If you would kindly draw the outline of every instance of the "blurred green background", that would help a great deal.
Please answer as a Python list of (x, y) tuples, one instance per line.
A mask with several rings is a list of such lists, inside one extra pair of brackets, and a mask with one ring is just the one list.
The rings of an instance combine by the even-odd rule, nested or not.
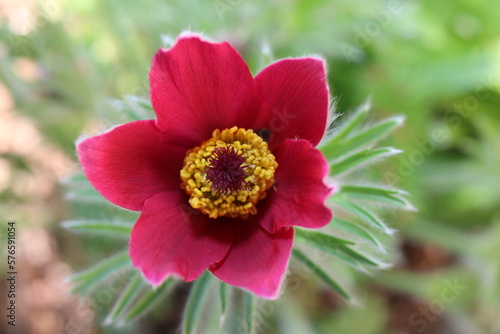
[[(500, 2), (463, 0), (439, 2), (428, 0), (415, 1), (237, 0), (196, 1), (68, 0), (0, 0), (0, 216), (3, 222), (14, 220), (18, 223), (22, 277), (20, 297), (24, 304), (20, 316), (25, 317), (19, 333), (115, 333), (116, 329), (101, 326), (100, 311), (69, 295), (61, 280), (73, 271), (83, 269), (116, 245), (106, 240), (81, 239), (60, 229), (58, 223), (76, 214), (65, 199), (61, 182), (78, 170), (73, 142), (83, 133), (96, 133), (110, 125), (102, 120), (120, 117), (110, 101), (128, 95), (148, 97), (148, 72), (153, 54), (183, 30), (202, 32), (216, 41), (228, 40), (243, 56), (255, 74), (267, 61), (261, 50), (269, 48), (275, 58), (320, 54), (327, 60), (329, 85), (338, 102), (339, 122), (370, 96), (374, 107), (372, 120), (403, 114), (407, 123), (385, 142), (406, 152), (370, 169), (373, 178), (408, 190), (418, 213), (387, 212), (385, 219), (400, 231), (389, 242), (396, 262), (392, 269), (371, 273), (350, 272), (344, 282), (357, 297), (358, 305), (346, 304), (314, 280), (294, 297), (286, 294), (280, 308), (269, 314), (268, 324), (260, 327), (260, 333), (327, 333), (392, 334), (428, 333), (451, 334), (500, 333), (500, 20)], [(177, 328), (183, 300), (181, 292), (179, 299), (166, 306), (169, 316), (158, 312), (127, 330), (140, 333), (173, 333)]]

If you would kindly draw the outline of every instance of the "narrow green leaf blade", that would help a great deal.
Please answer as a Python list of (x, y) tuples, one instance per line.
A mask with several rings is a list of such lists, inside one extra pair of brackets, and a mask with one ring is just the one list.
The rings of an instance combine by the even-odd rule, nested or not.
[(343, 247), (340, 247), (340, 251), (344, 253), (348, 256), (355, 260), (355, 261), (366, 265), (378, 267), (383, 266), (383, 264), (370, 259), (364, 255), (358, 252), (357, 251), (345, 246), (341, 246)]
[(373, 266), (381, 266), (381, 263), (375, 262), (347, 246), (354, 245), (354, 242), (348, 240), (336, 238), (330, 235), (315, 231), (311, 231), (298, 228), (295, 228), (297, 241), (304, 243), (321, 250), (336, 256), (340, 258), (347, 263), (357, 268), (358, 268), (357, 263)]
[(212, 280), (212, 277), (208, 271), (207, 271), (199, 277), (195, 282), (192, 287), (185, 307), (183, 319), (183, 334), (189, 334), (193, 333), (198, 323), (201, 313), (202, 307), (204, 304), (207, 294), (209, 290), (209, 286)]
[(131, 267), (131, 262), (128, 251), (122, 251), (90, 268), (80, 273), (74, 275), (69, 278), (69, 281), (76, 284), (72, 291), (73, 292), (88, 292), (96, 285), (103, 282), (103, 280), (112, 274), (127, 267)]
[(362, 104), (358, 107), (351, 117), (349, 117), (345, 123), (341, 124), (340, 128), (335, 132), (333, 134), (330, 140), (323, 145), (322, 144), (320, 149), (328, 151), (336, 146), (339, 142), (343, 140), (351, 134), (365, 119), (371, 107), (371, 103), (369, 99)]
[(351, 245), (356, 244), (352, 241), (348, 240), (339, 238), (331, 235), (316, 231), (299, 228), (295, 227), (295, 236), (297, 241), (303, 243), (308, 244), (314, 247), (322, 250), (328, 252), (333, 249), (336, 249), (346, 244)]
[(137, 298), (139, 294), (146, 286), (139, 272), (136, 272), (127, 286), (118, 299), (109, 315), (108, 316), (104, 324), (110, 324), (114, 322), (119, 318), (125, 315), (125, 311), (132, 305), (133, 301)]
[(341, 185), (339, 192), (349, 197), (353, 198), (371, 200), (376, 201), (383, 202), (394, 205), (409, 209), (413, 208), (409, 202), (402, 197), (405, 192), (398, 190), (381, 188), (377, 187), (364, 186), (350, 185)]
[(222, 316), (224, 316), (226, 312), (227, 308), (228, 296), (228, 285), (222, 281), (220, 282), (219, 293), (221, 305), (221, 312)]
[(246, 325), (247, 331), (248, 334), (252, 334), (254, 330), (254, 318), (255, 302), (255, 298), (253, 294), (248, 292), (245, 292), (244, 298), (245, 318)]
[(303, 263), (331, 288), (344, 298), (348, 300), (350, 299), (350, 295), (335, 281), (325, 272), (311, 260), (302, 252), (295, 248), (294, 247), (292, 254), (299, 260)]
[(134, 104), (139, 107), (144, 111), (149, 113), (148, 116), (153, 116), (154, 118), (154, 111), (150, 100), (141, 97), (130, 95), (125, 96), (125, 100), (132, 104)]
[(129, 323), (136, 320), (147, 313), (150, 310), (159, 302), (161, 301), (168, 290), (173, 284), (174, 282), (173, 278), (170, 277), (160, 286), (147, 292), (142, 296), (137, 301), (127, 314), (123, 318), (123, 323)]
[(73, 202), (79, 202), (102, 203), (108, 203), (108, 201), (98, 193), (95, 189), (91, 188), (78, 188), (80, 189), (75, 188), (68, 191), (65, 196), (66, 200)]
[(112, 100), (111, 105), (118, 111), (125, 116), (126, 120), (133, 121), (141, 120), (150, 119), (154, 118), (154, 113), (152, 109), (151, 105), (149, 101), (135, 96), (127, 96), (122, 100)]
[(353, 223), (339, 218), (334, 218), (330, 224), (331, 224), (335, 227), (352, 234), (356, 235), (361, 238), (368, 241), (379, 248), (381, 251), (386, 252), (384, 247), (381, 242), (370, 233), (364, 229)]
[(92, 220), (71, 220), (69, 221), (65, 221), (61, 223), (61, 226), (67, 229), (72, 230), (76, 232), (88, 233), (105, 234), (116, 236), (129, 237), (132, 230), (133, 222), (110, 221)]
[(358, 261), (357, 261), (350, 256), (343, 252), (339, 249), (334, 249), (330, 251), (330, 253), (344, 262), (350, 266), (356, 269), (364, 269), (359, 265)]
[(331, 176), (335, 176), (349, 171), (361, 165), (373, 162), (384, 157), (385, 157), (401, 153), (401, 151), (393, 148), (387, 147), (382, 148), (368, 149), (362, 150), (346, 157), (341, 160), (331, 164), (330, 173)]
[(367, 210), (350, 201), (343, 198), (339, 195), (334, 195), (332, 198), (333, 202), (341, 206), (357, 216), (370, 225), (382, 231), (387, 234), (391, 235), (396, 231), (388, 227), (377, 217), (374, 214)]
[(346, 184), (341, 186), (341, 191), (348, 193), (367, 193), (375, 195), (402, 195), (406, 193), (402, 191), (395, 189), (389, 189), (377, 187), (353, 185)]
[(321, 149), (328, 161), (334, 160), (350, 152), (352, 152), (362, 147), (379, 140), (403, 123), (404, 119), (403, 117), (394, 117), (382, 121), (372, 126), (341, 142), (336, 142), (328, 146), (326, 146)]

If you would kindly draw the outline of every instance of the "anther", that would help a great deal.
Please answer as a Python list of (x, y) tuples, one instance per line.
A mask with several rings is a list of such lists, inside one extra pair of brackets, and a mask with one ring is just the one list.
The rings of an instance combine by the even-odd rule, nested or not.
[(184, 161), (184, 166), (180, 172), (182, 182), (181, 186), (190, 197), (189, 202), (191, 206), (212, 218), (224, 217), (237, 218), (245, 218), (257, 213), (256, 204), (266, 196), (266, 191), (274, 184), (274, 174), (278, 165), (265, 140), (251, 130), (234, 127), (226, 130), (214, 130), (211, 138), (200, 145), (188, 151)]

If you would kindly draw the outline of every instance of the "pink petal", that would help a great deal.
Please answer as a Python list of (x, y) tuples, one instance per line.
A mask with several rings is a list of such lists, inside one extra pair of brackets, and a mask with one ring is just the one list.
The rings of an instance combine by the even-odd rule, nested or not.
[(119, 206), (132, 210), (140, 210), (147, 199), (156, 194), (180, 187), (180, 176), (179, 176), (186, 150), (165, 142), (168, 138), (157, 129), (154, 120), (132, 122), (114, 128), (103, 134), (83, 140), (77, 144), (77, 151), (83, 171), (91, 183), (106, 199)]
[(247, 227), (241, 226), (242, 231), (239, 238), (236, 239), (227, 256), (225, 259), (210, 269), (219, 279), (229, 284), (246, 289), (264, 298), (273, 299), (277, 297), (286, 271), (293, 244), (293, 238), (294, 232), (292, 228), (287, 229), (283, 229), (273, 235), (268, 233), (259, 227), (251, 218), (249, 221), (242, 221), (238, 224), (247, 224)]
[(257, 96), (257, 89), (247, 65), (241, 57), (227, 42), (216, 44), (201, 40), (200, 37), (181, 37), (171, 50), (160, 50), (154, 57), (150, 73), (151, 97), (153, 107), (157, 115), (158, 126), (163, 131), (167, 131), (183, 142), (192, 146), (198, 145), (203, 141), (209, 139), (213, 130), (229, 128), (234, 126), (249, 128), (255, 119), (260, 103)]
[(264, 128), (271, 130), (272, 135), (269, 147), (273, 148), (287, 138), (294, 138), (307, 139), (315, 146), (319, 143), (325, 131), (327, 122), (329, 97), (324, 61), (316, 58), (298, 58), (294, 59), (283, 59), (265, 68), (255, 78), (262, 101), (262, 106), (258, 118), (252, 128), (257, 130)]
[(180, 190), (156, 195), (146, 201), (140, 217), (133, 229), (130, 244), (130, 254), (133, 264), (141, 270), (149, 282), (156, 285), (161, 284), (169, 274), (174, 274), (180, 276), (186, 281), (196, 280), (210, 265), (223, 259), (227, 253), (233, 240), (232, 229), (225, 226), (226, 222), (212, 219), (189, 206), (186, 196)]
[(332, 218), (331, 210), (323, 204), (333, 190), (324, 184), (324, 179), (328, 174), (329, 166), (321, 152), (313, 147), (308, 140), (296, 140), (286, 139), (274, 153), (279, 164), (275, 176), (275, 184), (268, 193), (262, 207), (258, 208), (260, 223), (266, 230), (272, 233), (286, 226), (292, 225), (310, 228), (321, 228), (330, 222)]

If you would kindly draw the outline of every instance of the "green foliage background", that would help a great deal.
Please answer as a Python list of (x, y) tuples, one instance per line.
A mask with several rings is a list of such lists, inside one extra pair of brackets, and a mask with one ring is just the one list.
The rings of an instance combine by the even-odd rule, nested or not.
[[(404, 153), (370, 169), (368, 177), (403, 188), (411, 194), (416, 213), (387, 212), (386, 220), (401, 232), (388, 242), (396, 265), (393, 269), (372, 273), (349, 272), (349, 285), (362, 307), (343, 303), (320, 288), (317, 294), (304, 293), (282, 307), (269, 327), (262, 327), (262, 333), (274, 333), (277, 328), (287, 333), (415, 333), (423, 327), (419, 308), (444, 305), (426, 319), (424, 333), (500, 333), (500, 193), (500, 37), (500, 2), (461, 0), (441, 2), (392, 0), (384, 1), (271, 0), (267, 1), (222, 0), (218, 1), (47, 0), (34, 3), (34, 15), (17, 28), (6, 12), (2, 15), (0, 77), (14, 99), (16, 111), (33, 120), (45, 139), (75, 160), (74, 142), (83, 131), (98, 128), (99, 120), (115, 113), (108, 100), (129, 95), (147, 97), (149, 65), (153, 54), (183, 30), (203, 32), (215, 40), (228, 40), (240, 51), (255, 74), (269, 60), (262, 56), (263, 46), (269, 46), (275, 59), (320, 53), (329, 65), (329, 86), (337, 99), (338, 123), (369, 96), (374, 107), (370, 117), (375, 120), (401, 114), (406, 117), (406, 124), (383, 142), (402, 149)], [(76, 254), (61, 241), (63, 255), (79, 270), (116, 245), (94, 239), (83, 242), (81, 253)], [(33, 61), (43, 74), (34, 81), (27, 81), (16, 73), (16, 61), (26, 58)], [(4, 200), (1, 219), (14, 215), (13, 208), (28, 200), (16, 197), (12, 189), (6, 187), (0, 195)], [(59, 205), (52, 203), (55, 213), (47, 216), (48, 226), (61, 240), (67, 237), (58, 232), (57, 223), (69, 214)], [(450, 302), (443, 302), (442, 294), (446, 284), (457, 280), (466, 287)], [(2, 154), (1, 158), (15, 171), (29, 168), (25, 158)], [(96, 213), (97, 218), (126, 213), (114, 210)], [(161, 315), (154, 314), (152, 319), (161, 319)], [(109, 327), (101, 332), (114, 332)]]

